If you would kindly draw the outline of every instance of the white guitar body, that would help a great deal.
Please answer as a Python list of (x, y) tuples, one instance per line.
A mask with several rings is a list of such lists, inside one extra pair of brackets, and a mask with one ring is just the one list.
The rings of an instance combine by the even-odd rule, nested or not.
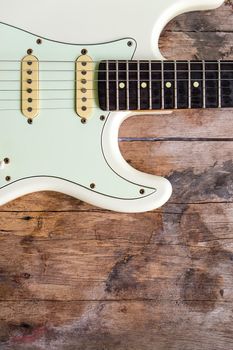
[[(96, 0), (92, 1), (74, 0), (59, 1), (55, 0), (42, 0), (33, 5), (24, 0), (0, 0), (0, 37), (1, 41), (0, 60), (0, 205), (28, 193), (43, 190), (51, 190), (65, 193), (97, 206), (112, 210), (126, 212), (140, 212), (154, 209), (162, 205), (169, 199), (172, 190), (169, 181), (161, 177), (142, 173), (129, 166), (123, 158), (118, 148), (118, 131), (121, 123), (131, 115), (125, 112), (103, 113), (98, 107), (97, 101), (91, 117), (86, 124), (82, 123), (74, 108), (74, 77), (75, 61), (80, 55), (83, 48), (88, 49), (88, 55), (97, 63), (101, 60), (162, 59), (158, 46), (159, 36), (166, 23), (183, 12), (216, 8), (222, 4), (224, 0), (146, 0), (143, 4), (139, 1), (129, 0)], [(33, 50), (33, 54), (39, 59), (40, 75), (40, 112), (30, 125), (21, 112), (20, 99), (20, 71), (21, 61), (29, 48)], [(42, 44), (37, 44), (37, 38), (42, 38)], [(3, 163), (5, 158), (9, 159), (9, 163)]]

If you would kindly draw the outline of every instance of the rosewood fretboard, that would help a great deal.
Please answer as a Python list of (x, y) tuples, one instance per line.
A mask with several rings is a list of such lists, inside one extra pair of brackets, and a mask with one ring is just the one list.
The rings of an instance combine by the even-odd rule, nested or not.
[(101, 61), (99, 65), (98, 80), (98, 91), (100, 108), (107, 111), (128, 110), (147, 110), (170, 109), (205, 108), (210, 108), (233, 107), (233, 61)]

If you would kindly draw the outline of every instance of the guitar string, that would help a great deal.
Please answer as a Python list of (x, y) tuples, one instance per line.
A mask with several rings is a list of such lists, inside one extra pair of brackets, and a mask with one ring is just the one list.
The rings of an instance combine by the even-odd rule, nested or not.
[[(84, 94), (88, 91), (98, 91), (101, 89), (95, 88), (89, 88), (84, 85), (78, 89), (74, 88), (43, 88), (35, 89), (32, 84), (29, 84), (27, 89), (18, 89), (0, 88), (0, 92), (17, 92), (19, 91), (31, 93), (37, 91), (74, 91), (74, 92), (78, 91)], [(127, 90), (127, 86), (122, 88), (119, 86), (122, 82), (127, 84), (128, 83), (137, 83), (139, 80), (133, 80), (127, 81), (122, 79), (119, 83), (118, 87), (116, 87), (117, 80), (111, 80), (108, 82), (114, 84), (114, 86), (105, 87), (104, 90), (115, 91), (119, 90), (123, 92)], [(188, 83), (190, 79), (176, 79), (178, 80), (170, 79), (165, 79), (164, 84), (164, 88), (170, 90), (174, 90), (174, 85), (167, 87), (166, 84), (169, 83)], [(140, 88), (134, 87), (129, 89), (135, 91), (140, 90), (145, 91), (152, 90), (159, 87), (150, 87), (148, 86), (144, 87), (140, 86)], [(140, 81), (142, 83), (158, 83), (160, 84), (159, 88), (163, 88), (162, 84), (163, 80), (157, 79), (159, 80), (147, 80), (145, 79)], [(191, 79), (192, 84), (196, 82), (200, 84), (198, 87), (192, 86), (197, 90), (203, 88), (203, 79)], [(205, 79), (206, 83), (210, 82), (214, 82), (218, 83), (218, 79)], [(221, 82), (232, 82), (233, 79), (221, 79)], [(106, 81), (100, 81), (96, 80), (91, 82), (95, 82), (104, 83), (104, 85), (108, 85)], [(69, 81), (62, 81), (64, 82), (75, 83), (74, 79)], [(208, 87), (213, 89), (217, 86), (210, 86)], [(221, 88), (230, 88), (227, 86), (221, 86)], [(7, 83), (13, 82), (15, 81), (7, 81)], [(85, 92), (81, 91), (85, 88)], [(49, 82), (55, 82), (54, 80)], [(30, 88), (31, 92), (28, 91)], [(1, 85), (1, 79), (0, 82)]]
[[(28, 86), (34, 83), (39, 82), (70, 82), (68, 83), (74, 82), (78, 82), (82, 83), (84, 89), (85, 85), (85, 84), (89, 82), (94, 82), (105, 83), (107, 82), (106, 80), (102, 79), (85, 79), (86, 83), (83, 84), (83, 80), (77, 80), (73, 79), (65, 80), (54, 79), (56, 80), (51, 79), (51, 80), (46, 79), (46, 80), (41, 79), (37, 80), (30, 79), (32, 83), (29, 83), (25, 80), (11, 80), (13, 79), (6, 80), (0, 79), (0, 83), (16, 83), (23, 82), (28, 83)], [(194, 81), (202, 82), (203, 80), (208, 81), (217, 81), (220, 79), (216, 78), (209, 78), (203, 79), (202, 77), (198, 78), (191, 77), (191, 82), (192, 81), (196, 82)], [(184, 78), (176, 79), (167, 77), (163, 78), (167, 81), (172, 82), (178, 82), (183, 81), (185, 82), (190, 80), (190, 79)], [(161, 82), (164, 80), (160, 79), (154, 79), (144, 78), (146, 79), (141, 78), (140, 82)], [(135, 79), (132, 79), (128, 80), (124, 78), (120, 79), (119, 77), (119, 83), (123, 82), (128, 83), (134, 82), (138, 82), (139, 80)], [(221, 81), (233, 81), (233, 78), (222, 78)], [(113, 83), (117, 83), (117, 79), (112, 79), (108, 80), (108, 82)]]
[[(162, 62), (164, 62), (164, 64), (176, 64), (174, 63), (180, 64), (184, 64), (189, 62), (192, 64), (202, 64), (203, 61), (207, 64), (218, 64), (219, 61), (222, 64), (233, 64), (233, 61), (229, 60), (164, 60), (165, 61), (157, 60), (101, 60), (101, 59), (97, 61), (91, 60), (93, 61), (84, 60), (86, 61), (57, 60), (39, 60), (37, 61), (43, 63), (67, 63), (82, 64), (82, 62), (86, 62), (91, 64), (94, 63), (107, 63), (105, 62), (114, 63), (118, 62), (120, 63), (124, 63), (128, 62), (134, 64), (132, 63), (136, 63), (139, 61), (141, 63), (153, 63), (158, 64)], [(22, 63), (22, 60), (7, 60), (0, 59), (0, 62), (13, 63)], [(27, 60), (23, 61), (24, 63), (29, 62), (38, 62), (33, 59), (31, 60)]]
[[(82, 70), (71, 69), (67, 70), (59, 69), (41, 69), (37, 70), (33, 69), (23, 69), (25, 70), (17, 69), (0, 69), (0, 72), (27, 72), (29, 71), (33, 73), (34, 72), (63, 72), (74, 72), (72, 73), (81, 72), (85, 71), (87, 75), (89, 72), (104, 73), (115, 73), (118, 71), (116, 70), (100, 70), (96, 69), (90, 70), (80, 69)], [(162, 73), (162, 70), (157, 69), (155, 70), (142, 70), (141, 68), (140, 73)], [(206, 73), (217, 73), (219, 72), (218, 68), (217, 70), (210, 70), (206, 69)], [(163, 72), (166, 73), (174, 73), (174, 70), (170, 69), (164, 69)], [(181, 70), (177, 69), (177, 73), (187, 73), (189, 72), (188, 68), (187, 70)], [(225, 70), (221, 69), (221, 73), (233, 73), (233, 70)], [(203, 70), (190, 70), (192, 74), (193, 73), (203, 73)], [(127, 73), (127, 70), (123, 70), (119, 69), (119, 73)], [(136, 73), (139, 71), (135, 70), (129, 70), (129, 73)]]
[[(172, 107), (164, 108), (164, 109), (160, 107), (151, 109), (147, 108), (149, 109), (131, 109), (127, 110), (126, 108), (121, 109), (120, 107), (119, 109), (101, 110), (100, 108), (96, 107), (92, 107), (89, 109), (94, 110), (99, 110), (101, 114), (102, 113), (113, 112), (117, 112), (122, 111), (120, 112), (133, 111), (131, 112), (138, 111), (142, 111), (146, 113), (147, 112), (155, 110), (157, 111), (169, 109), (175, 110), (178, 109), (190, 109), (187, 104), (187, 106), (183, 107), (177, 107), (179, 108)], [(75, 114), (77, 114), (74, 107), (44, 107), (38, 109), (39, 111), (42, 110), (73, 110)], [(15, 108), (9, 109), (11, 108), (1, 109), (0, 107), (0, 112), (4, 111), (5, 112), (12, 111), (16, 111), (21, 112), (21, 108)], [(216, 107), (209, 107), (211, 109), (218, 109), (222, 108), (226, 109), (227, 108), (231, 109), (232, 108), (228, 106), (222, 107), (218, 107), (216, 104)], [(190, 108), (195, 109), (201, 109), (204, 107), (195, 107), (193, 106)], [(25, 108), (24, 110), (26, 111), (27, 109)], [(207, 107), (206, 107), (207, 110), (209, 108)]]

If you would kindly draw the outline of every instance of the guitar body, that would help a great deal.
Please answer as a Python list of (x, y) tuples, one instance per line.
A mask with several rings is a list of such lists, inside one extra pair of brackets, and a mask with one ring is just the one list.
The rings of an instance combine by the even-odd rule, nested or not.
[[(121, 155), (118, 145), (118, 133), (121, 123), (132, 114), (126, 112), (102, 112), (96, 100), (91, 117), (84, 124), (75, 111), (74, 100), (75, 61), (80, 56), (83, 49), (87, 50), (96, 68), (100, 60), (162, 59), (158, 46), (158, 42), (161, 31), (168, 21), (179, 14), (188, 11), (210, 9), (221, 5), (224, 0), (147, 0), (142, 12), (141, 3), (130, 0), (120, 0), (116, 1), (100, 0), (91, 1), (71, 0), (58, 2), (54, 0), (40, 2), (37, 8), (32, 12), (26, 0), (20, 2), (0, 0), (1, 12), (0, 36), (1, 40), (0, 63), (0, 205), (31, 192), (46, 190), (51, 190), (65, 193), (97, 206), (112, 210), (126, 212), (139, 212), (151, 210), (161, 206), (168, 200), (171, 194), (171, 185), (168, 180), (158, 176), (145, 174), (136, 170), (127, 164)], [(33, 54), (38, 58), (40, 73), (40, 104), (38, 116), (30, 124), (21, 111), (21, 84), (20, 79), (21, 61), (29, 49), (33, 50)]]

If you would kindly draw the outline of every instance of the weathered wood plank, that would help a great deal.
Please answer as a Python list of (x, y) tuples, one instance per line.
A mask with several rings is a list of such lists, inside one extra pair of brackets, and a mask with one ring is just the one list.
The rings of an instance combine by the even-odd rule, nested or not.
[[(49, 301), (36, 303), (26, 302), (13, 303), (8, 302), (1, 305), (1, 319), (8, 321), (0, 329), (0, 337), (2, 341), (1, 350), (39, 350), (43, 349), (82, 350), (110, 349), (119, 350), (135, 349), (156, 350), (176, 349), (183, 350), (231, 350), (233, 346), (232, 334), (233, 330), (231, 319), (232, 311), (228, 303), (220, 302), (215, 303), (215, 310), (211, 312), (199, 307), (195, 309), (196, 303), (182, 302), (160, 302), (154, 301), (132, 302), (123, 301), (119, 302), (98, 303), (94, 302), (62, 302), (58, 304)], [(211, 308), (213, 303), (204, 303)]]
[[(204, 32), (165, 32), (163, 35), (163, 40), (160, 41), (160, 48), (163, 54), (166, 58), (179, 59), (208, 59), (212, 60), (217, 59), (232, 59), (232, 43), (233, 33), (212, 32), (208, 33)], [(179, 49), (182, 47), (182, 50)]]
[(230, 350), (233, 344), (231, 315), (232, 291), (233, 248), (232, 223), (233, 204), (213, 204), (211, 205), (189, 205), (183, 206), (169, 205), (166, 210), (130, 216), (126, 214), (110, 213), (81, 213), (76, 216), (71, 213), (30, 213), (31, 220), (25, 219), (29, 213), (1, 213), (0, 220), (1, 245), (2, 253), (0, 257), (0, 335), (1, 349), (49, 349), (57, 348), (68, 349), (92, 349), (103, 346), (120, 350), (134, 348), (153, 349), (154, 343), (159, 349), (223, 349)]
[(140, 214), (128, 215), (108, 212), (104, 213), (77, 213), (75, 217), (72, 213), (30, 213), (30, 221), (28, 213), (0, 213), (1, 252), (0, 261), (0, 300), (122, 300), (146, 299), (161, 300), (179, 300), (183, 298), (191, 300), (207, 301), (223, 300), (219, 290), (223, 290), (225, 301), (233, 300), (231, 292), (233, 285), (232, 275), (233, 245), (232, 223), (233, 205), (215, 204), (211, 205), (169, 205), (166, 209), (155, 212)]
[(217, 9), (216, 10), (206, 11), (191, 12), (187, 14), (181, 15), (172, 20), (169, 24), (165, 27), (164, 32), (210, 32), (222, 32), (231, 33), (233, 30), (233, 20), (232, 16), (233, 8), (233, 4), (232, 0), (225, 0), (225, 4)]
[(177, 111), (167, 115), (161, 114), (138, 116), (131, 117), (124, 122), (121, 127), (119, 137), (125, 139), (145, 139), (145, 138), (166, 140), (169, 139), (200, 139), (233, 140), (233, 136), (232, 132), (233, 128), (233, 112), (231, 109), (225, 110), (215, 110), (208, 109), (204, 110), (191, 110)]

